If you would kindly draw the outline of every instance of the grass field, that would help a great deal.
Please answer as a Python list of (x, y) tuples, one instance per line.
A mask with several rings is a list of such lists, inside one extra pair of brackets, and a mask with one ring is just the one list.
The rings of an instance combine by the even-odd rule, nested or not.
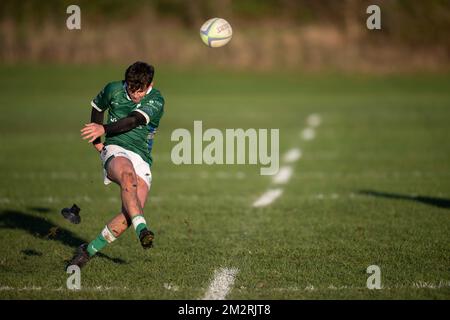
[[(93, 148), (79, 138), (79, 129), (90, 119), (90, 101), (106, 82), (121, 78), (124, 67), (79, 67), (0, 67), (0, 147), (0, 299), (45, 299), (123, 298), (132, 299), (202, 299), (218, 269), (236, 269), (235, 280), (226, 299), (450, 299), (450, 75), (384, 76), (297, 75), (293, 73), (243, 73), (157, 69), (156, 84), (166, 98), (166, 109), (154, 147), (153, 184), (145, 215), (156, 235), (155, 249), (143, 251), (133, 231), (129, 230), (82, 270), (81, 290), (76, 292), (66, 289), (65, 261), (71, 257), (79, 244), (93, 239), (120, 207), (118, 186), (103, 187), (100, 161)], [(170, 141), (171, 132), (178, 127), (193, 130), (193, 120), (203, 120), (203, 128), (279, 128), (281, 165), (284, 153), (293, 148), (300, 148), (303, 157), (291, 165), (294, 173), (287, 183), (276, 186), (271, 177), (259, 175), (259, 165), (173, 165), (169, 154), (175, 143)], [(267, 207), (255, 208), (251, 204), (268, 190), (275, 187), (283, 190), (282, 195)], [(368, 290), (366, 268), (377, 264), (381, 270), (382, 290)], [(72, 225), (60, 215), (60, 210), (74, 203), (81, 207), (82, 224)], [(312, 140), (301, 139), (310, 114), (320, 115), (321, 122)]]

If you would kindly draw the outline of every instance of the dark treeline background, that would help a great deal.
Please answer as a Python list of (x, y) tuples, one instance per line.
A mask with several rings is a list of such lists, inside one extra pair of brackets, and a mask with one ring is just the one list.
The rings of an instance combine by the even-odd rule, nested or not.
[[(285, 69), (365, 71), (374, 72), (419, 71), (448, 71), (450, 51), (450, 0), (388, 0), (382, 1), (368, 0), (222, 0), (218, 1), (190, 0), (121, 1), (117, 0), (75, 1), (2, 0), (0, 4), (0, 58), (3, 63), (44, 62), (71, 63), (125, 63), (136, 58), (144, 58), (158, 63), (183, 66), (210, 65), (242, 69)], [(199, 28), (203, 22), (212, 17), (222, 17), (229, 21), (233, 27), (234, 35), (229, 45), (220, 49), (208, 49), (201, 43), (198, 33)], [(381, 7), (381, 30), (370, 31), (366, 27), (366, 7), (375, 3)], [(66, 7), (76, 3), (81, 9), (81, 30), (67, 30), (66, 25)]]

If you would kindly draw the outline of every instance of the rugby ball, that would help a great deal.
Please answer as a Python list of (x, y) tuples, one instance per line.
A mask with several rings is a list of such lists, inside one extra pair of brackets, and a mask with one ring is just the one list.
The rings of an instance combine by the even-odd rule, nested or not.
[(208, 20), (201, 26), (200, 31), (200, 36), (204, 44), (208, 45), (207, 46), (215, 48), (224, 46), (231, 40), (232, 36), (232, 29), (230, 24), (225, 20), (221, 18), (213, 18)]

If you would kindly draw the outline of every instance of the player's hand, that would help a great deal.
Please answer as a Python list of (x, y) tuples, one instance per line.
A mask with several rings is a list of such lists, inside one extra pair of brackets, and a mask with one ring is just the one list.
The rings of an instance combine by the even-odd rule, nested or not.
[(90, 124), (85, 124), (85, 126), (81, 131), (81, 135), (84, 140), (89, 140), (87, 141), (91, 143), (97, 138), (102, 136), (105, 132), (103, 125), (98, 124), (94, 123), (88, 123)]
[(104, 146), (104, 144), (102, 143), (98, 143), (93, 145), (95, 149), (99, 152), (101, 152)]

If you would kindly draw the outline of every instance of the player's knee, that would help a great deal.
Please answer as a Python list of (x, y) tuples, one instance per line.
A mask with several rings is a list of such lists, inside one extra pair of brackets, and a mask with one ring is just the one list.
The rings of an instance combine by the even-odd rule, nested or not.
[(131, 171), (125, 170), (121, 175), (121, 188), (127, 191), (136, 191), (137, 187), (137, 179), (135, 173)]

